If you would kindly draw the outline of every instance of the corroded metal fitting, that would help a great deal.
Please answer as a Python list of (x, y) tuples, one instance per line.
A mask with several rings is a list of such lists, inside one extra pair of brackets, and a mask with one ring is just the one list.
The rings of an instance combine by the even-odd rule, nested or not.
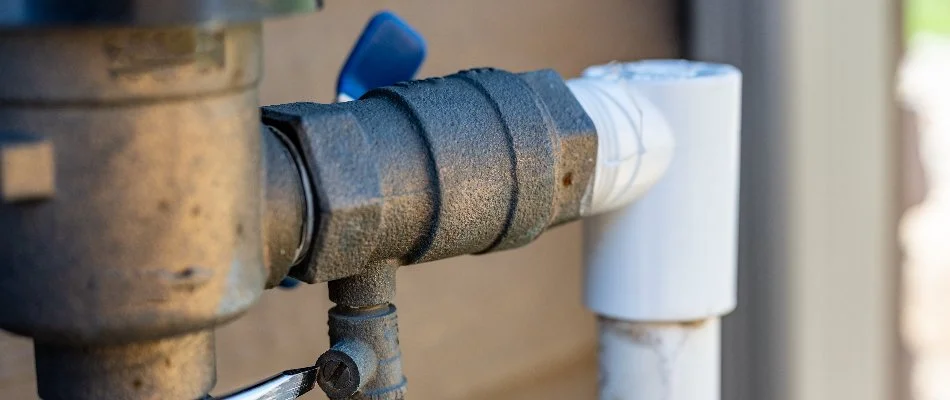
[(309, 254), (290, 272), (294, 277), (311, 283), (335, 280), (361, 274), (369, 267), (388, 261), (401, 265), (425, 262), (460, 255), (510, 249), (529, 243), (549, 227), (578, 218), (588, 205), (597, 147), (596, 133), (590, 119), (556, 73), (549, 70), (517, 74), (491, 69), (477, 69), (441, 78), (404, 83), (371, 91), (357, 101), (340, 104), (300, 103), (263, 107), (263, 122), (283, 132), (299, 147), (308, 167), (317, 209), (317, 221)]
[(354, 399), (397, 400), (405, 397), (406, 381), (402, 371), (401, 352), (399, 346), (396, 307), (390, 303), (378, 307), (365, 309), (356, 309), (338, 305), (329, 311), (329, 330), (332, 347), (318, 359), (317, 365), (320, 369), (317, 379), (318, 384), (331, 399)]

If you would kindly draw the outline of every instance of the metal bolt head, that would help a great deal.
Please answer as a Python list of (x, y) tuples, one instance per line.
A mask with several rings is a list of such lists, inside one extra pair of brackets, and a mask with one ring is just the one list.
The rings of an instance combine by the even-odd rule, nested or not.
[(350, 397), (358, 391), (360, 386), (360, 379), (358, 367), (353, 359), (343, 352), (331, 349), (325, 353), (318, 359), (316, 364), (320, 370), (317, 376), (317, 383), (330, 399), (342, 399)]
[(33, 135), (18, 133), (0, 132), (0, 198), (3, 202), (10, 203), (21, 201), (49, 199), (55, 194), (55, 172), (54, 153), (52, 144), (49, 140)]

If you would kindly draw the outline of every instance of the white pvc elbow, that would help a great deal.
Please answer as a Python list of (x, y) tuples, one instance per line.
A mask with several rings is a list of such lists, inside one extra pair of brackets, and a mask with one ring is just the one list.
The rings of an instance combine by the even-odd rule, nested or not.
[(591, 203), (588, 214), (593, 215), (623, 207), (638, 198), (661, 177), (670, 163), (673, 153), (674, 139), (665, 118), (656, 107), (621, 79), (604, 79), (597, 77), (571, 79), (567, 85), (591, 118), (598, 134), (598, 147)]
[(736, 264), (738, 201), (739, 131), (741, 73), (732, 66), (674, 60), (655, 60), (593, 67), (567, 84), (593, 120), (598, 132), (599, 147), (592, 205), (594, 213), (615, 210), (587, 221), (585, 235), (586, 257), (586, 305), (598, 314), (628, 321), (693, 321), (729, 313), (736, 305)]

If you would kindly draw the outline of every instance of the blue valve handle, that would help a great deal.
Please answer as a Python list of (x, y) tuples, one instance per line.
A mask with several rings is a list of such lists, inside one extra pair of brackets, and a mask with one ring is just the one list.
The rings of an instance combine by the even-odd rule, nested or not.
[(349, 55), (339, 75), (337, 89), (340, 98), (344, 100), (357, 99), (371, 89), (413, 79), (425, 59), (426, 53), (426, 44), (424, 38), (406, 22), (390, 11), (381, 11), (371, 18)]
[[(395, 14), (389, 11), (381, 11), (371, 18), (351, 52), (339, 75), (337, 86), (338, 92), (338, 101), (357, 99), (373, 88), (391, 85), (403, 81), (412, 80), (426, 57), (426, 45), (422, 36), (414, 29)], [(299, 286), (302, 282), (290, 277), (286, 277), (280, 282), (279, 287), (288, 290)]]
[(282, 289), (293, 289), (300, 285), (301, 281), (291, 277), (284, 277), (278, 285)]

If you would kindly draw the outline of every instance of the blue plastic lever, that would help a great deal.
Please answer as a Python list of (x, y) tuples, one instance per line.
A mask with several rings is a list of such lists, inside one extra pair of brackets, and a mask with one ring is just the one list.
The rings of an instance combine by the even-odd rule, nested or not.
[(413, 79), (425, 59), (426, 53), (426, 44), (424, 38), (406, 22), (390, 11), (383, 11), (378, 13), (370, 20), (353, 48), (340, 73), (337, 85), (339, 100), (357, 99), (371, 89)]

